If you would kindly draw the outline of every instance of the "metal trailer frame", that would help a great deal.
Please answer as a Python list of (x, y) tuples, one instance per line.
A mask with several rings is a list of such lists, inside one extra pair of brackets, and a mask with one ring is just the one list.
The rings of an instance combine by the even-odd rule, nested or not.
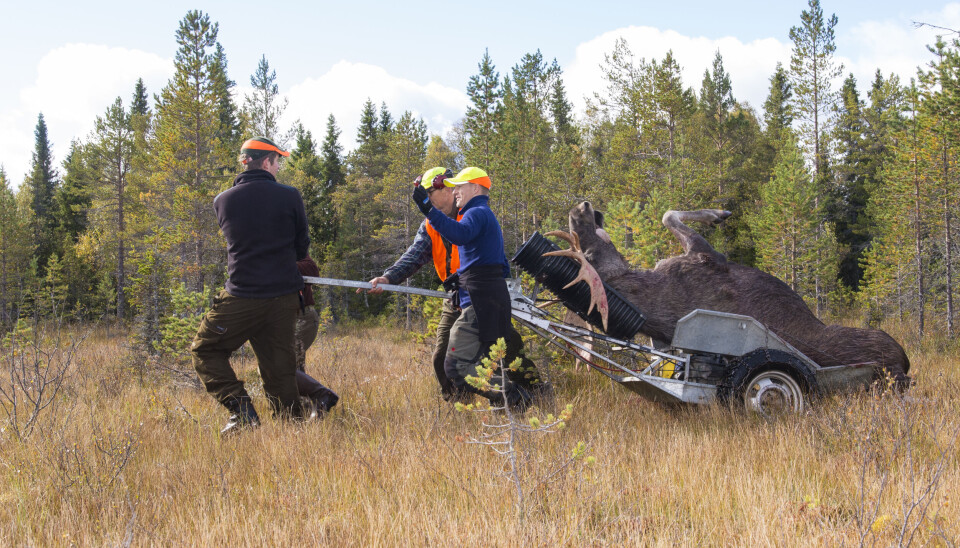
[[(557, 321), (548, 312), (537, 306), (538, 284), (530, 296), (524, 295), (519, 279), (508, 280), (513, 318), (550, 343), (584, 362), (593, 369), (643, 397), (657, 402), (707, 404), (725, 397), (743, 398), (746, 409), (765, 415), (775, 414), (786, 407), (794, 411), (804, 409), (805, 394), (812, 395), (869, 387), (877, 376), (876, 363), (822, 367), (752, 317), (716, 311), (696, 309), (678, 321), (671, 348), (659, 349)], [(328, 278), (304, 277), (306, 283), (366, 289), (372, 288), (371, 283)], [(379, 284), (383, 290), (449, 299), (450, 293), (397, 285)], [(690, 379), (698, 376), (694, 363), (706, 363), (721, 375), (701, 383)], [(614, 353), (624, 357), (615, 359)], [(729, 385), (732, 377), (736, 385)], [(631, 368), (631, 362), (640, 364)]]
[[(671, 347), (662, 349), (619, 339), (552, 319), (547, 312), (536, 306), (537, 288), (530, 297), (523, 294), (518, 279), (508, 282), (512, 300), (513, 317), (549, 342), (585, 362), (588, 366), (645, 398), (658, 402), (706, 404), (725, 397), (742, 398), (747, 409), (769, 416), (786, 407), (799, 412), (805, 405), (804, 393), (814, 395), (869, 387), (877, 376), (876, 363), (825, 367), (821, 366), (752, 317), (716, 311), (696, 309), (678, 321)], [(694, 363), (703, 360), (715, 363), (721, 377), (709, 380), (695, 381)], [(587, 346), (583, 342), (600, 343), (608, 349), (640, 359), (644, 366), (631, 368), (611, 355)], [(587, 361), (578, 351), (594, 358)], [(736, 385), (728, 385), (732, 377)]]

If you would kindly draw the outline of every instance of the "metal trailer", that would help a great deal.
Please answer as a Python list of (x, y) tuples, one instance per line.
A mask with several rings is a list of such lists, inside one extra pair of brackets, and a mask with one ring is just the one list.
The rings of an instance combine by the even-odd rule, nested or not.
[[(538, 305), (539, 283), (530, 296), (523, 294), (519, 280), (508, 280), (513, 318), (555, 346), (585, 362), (588, 366), (643, 397), (657, 402), (705, 404), (717, 401), (742, 401), (746, 409), (767, 416), (804, 410), (808, 397), (843, 390), (852, 390), (869, 387), (878, 373), (873, 365), (822, 367), (752, 317), (708, 310), (695, 310), (679, 320), (670, 348), (655, 348), (560, 321)], [(396, 285), (380, 284), (383, 290), (441, 298), (451, 298), (448, 293)], [(305, 283), (370, 289), (370, 283), (326, 278), (304, 277)], [(577, 312), (577, 307), (560, 298), (565, 307)]]
[(696, 309), (678, 321), (671, 347), (658, 349), (558, 321), (536, 305), (536, 295), (526, 296), (519, 290), (519, 281), (510, 282), (513, 317), (536, 333), (607, 377), (647, 399), (659, 402), (705, 404), (718, 400), (742, 400), (746, 409), (767, 416), (802, 410), (809, 396), (868, 387), (875, 380), (876, 370), (871, 365), (822, 367), (752, 317), (715, 311)]

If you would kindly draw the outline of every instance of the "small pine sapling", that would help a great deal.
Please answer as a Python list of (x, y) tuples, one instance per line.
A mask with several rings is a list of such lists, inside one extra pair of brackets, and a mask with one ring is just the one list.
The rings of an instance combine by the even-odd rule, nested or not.
[[(518, 514), (523, 515), (524, 503), (523, 476), (520, 464), (519, 436), (537, 433), (548, 434), (564, 430), (573, 413), (573, 405), (568, 403), (558, 416), (548, 413), (545, 417), (529, 416), (523, 420), (525, 410), (509, 404), (508, 391), (509, 377), (503, 367), (515, 373), (521, 372), (521, 359), (517, 358), (510, 364), (505, 366), (506, 343), (501, 337), (491, 348), (489, 357), (483, 359), (476, 368), (477, 376), (467, 376), (467, 382), (481, 392), (500, 392), (500, 405), (484, 403), (465, 405), (459, 402), (455, 406), (458, 411), (482, 412), (481, 429), (475, 436), (471, 436), (466, 442), (491, 447), (495, 454), (505, 459), (510, 465), (505, 475), (513, 485), (516, 493), (516, 507)], [(587, 447), (581, 440), (574, 449), (570, 457), (563, 460), (549, 476), (555, 475), (575, 461), (580, 461), (589, 466), (595, 464), (594, 456), (586, 457)], [(488, 411), (495, 411), (501, 420), (491, 421)]]

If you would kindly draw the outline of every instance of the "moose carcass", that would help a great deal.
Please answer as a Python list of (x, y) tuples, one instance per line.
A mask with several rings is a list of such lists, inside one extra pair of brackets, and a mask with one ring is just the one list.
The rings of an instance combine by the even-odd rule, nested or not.
[(678, 320), (697, 308), (752, 316), (823, 367), (846, 365), (872, 365), (884, 369), (902, 388), (908, 385), (909, 360), (902, 346), (884, 331), (823, 324), (811, 311), (799, 295), (778, 278), (757, 269), (730, 262), (699, 234), (687, 226), (685, 222), (719, 223), (731, 214), (723, 210), (669, 211), (663, 215), (663, 223), (682, 244), (685, 254), (659, 261), (653, 270), (632, 268), (610, 241), (597, 231), (595, 212), (589, 202), (584, 202), (571, 209), (569, 216), (570, 231), (578, 238), (569, 237), (571, 243), (578, 239), (582, 258), (587, 260), (601, 279), (642, 310), (647, 319), (640, 331), (651, 338), (655, 345), (670, 346)]

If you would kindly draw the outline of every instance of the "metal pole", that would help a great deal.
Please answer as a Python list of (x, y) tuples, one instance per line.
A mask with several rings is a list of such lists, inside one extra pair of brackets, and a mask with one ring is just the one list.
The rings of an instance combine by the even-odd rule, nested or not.
[[(373, 286), (368, 282), (366, 282), (317, 277), (303, 276), (304, 283), (319, 285), (323, 285), (354, 288), (365, 289), (371, 289)], [(377, 287), (387, 291), (412, 294), (445, 299), (451, 298), (452, 294), (444, 292), (390, 284), (378, 284)]]

